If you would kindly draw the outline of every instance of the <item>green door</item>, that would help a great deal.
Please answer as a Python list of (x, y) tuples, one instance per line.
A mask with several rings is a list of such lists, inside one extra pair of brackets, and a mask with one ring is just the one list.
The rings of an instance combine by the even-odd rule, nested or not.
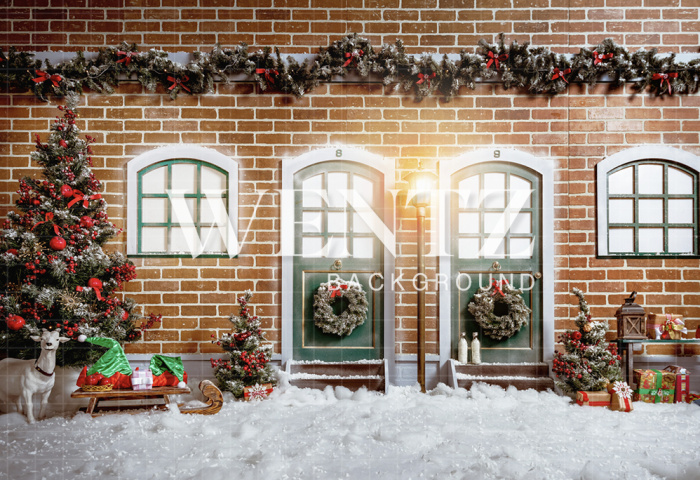
[[(295, 203), (295, 250), (293, 274), (294, 305), (293, 324), (293, 358), (298, 360), (349, 361), (368, 359), (381, 359), (383, 355), (383, 289), (381, 273), (383, 268), (383, 247), (361, 216), (361, 212), (372, 210), (382, 219), (384, 187), (383, 175), (371, 167), (350, 161), (324, 161), (302, 169), (294, 175)], [(314, 325), (314, 295), (321, 284), (337, 278), (360, 283), (368, 299), (368, 314), (366, 320), (346, 336), (325, 333)], [(341, 297), (333, 302), (334, 314), (339, 315), (347, 306), (347, 301)], [(356, 209), (347, 202), (350, 192), (363, 199), (363, 206)]]
[[(542, 259), (541, 228), (541, 179), (538, 174), (526, 168), (503, 162), (474, 164), (457, 172), (451, 178), (451, 220), (455, 233), (450, 240), (452, 259), (452, 285), (456, 286), (452, 299), (452, 352), (455, 359), (460, 332), (466, 332), (469, 339), (478, 331), (482, 349), (482, 361), (488, 363), (542, 362), (542, 287), (541, 283)], [(510, 338), (498, 341), (485, 336), (467, 308), (479, 287), (487, 287), (494, 281), (504, 279), (517, 288), (523, 288), (523, 299), (532, 312), (529, 322)], [(494, 311), (499, 316), (508, 312)]]

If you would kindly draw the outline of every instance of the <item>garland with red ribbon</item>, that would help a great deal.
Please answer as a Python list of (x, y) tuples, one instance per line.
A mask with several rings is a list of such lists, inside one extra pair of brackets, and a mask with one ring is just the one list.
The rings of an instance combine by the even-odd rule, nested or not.
[(672, 95), (672, 87), (671, 83), (670, 78), (678, 78), (678, 72), (674, 72), (672, 73), (656, 73), (652, 75), (652, 80), (660, 80), (659, 89), (663, 90), (664, 81), (668, 86), (668, 91), (669, 95)]
[[(369, 309), (367, 297), (362, 285), (356, 282), (346, 282), (342, 280), (334, 280), (321, 284), (314, 295), (314, 324), (325, 333), (338, 335), (342, 337), (350, 335), (355, 328), (363, 324), (366, 320)], [(347, 307), (338, 315), (334, 314), (332, 303), (339, 297), (347, 301)]]
[(345, 58), (347, 59), (343, 65), (343, 67), (347, 67), (348, 66), (352, 63), (356, 64), (358, 59), (364, 54), (364, 51), (361, 49), (350, 52), (346, 52), (345, 54)]
[(489, 59), (486, 66), (488, 70), (493, 63), (495, 67), (495, 70), (499, 70), (500, 66), (499, 62), (505, 61), (509, 58), (509, 54), (505, 54), (495, 55), (493, 51), (488, 51), (487, 55)]
[(558, 68), (554, 68), (552, 78), (552, 80), (557, 80), (555, 79), (561, 78), (564, 82), (568, 84), (569, 83), (565, 76), (563, 75), (567, 75), (571, 73), (571, 69), (569, 68), (566, 69), (562, 71)]
[(436, 72), (431, 72), (433, 73), (429, 74), (418, 73), (419, 80), (415, 83), (418, 85), (422, 84), (425, 82), (429, 88), (431, 84), (431, 79), (436, 77)]
[(175, 87), (179, 86), (185, 90), (191, 93), (191, 90), (183, 83), (189, 81), (189, 76), (183, 74), (182, 78), (169, 76), (167, 78), (168, 81), (172, 82), (172, 85), (167, 90), (172, 91)]
[(264, 76), (266, 80), (269, 84), (274, 84), (274, 79), (271, 75), (277, 75), (279, 74), (278, 70), (274, 69), (256, 68), (255, 73), (259, 75), (264, 75)]
[(119, 50), (117, 53), (118, 56), (122, 56), (125, 57), (121, 59), (116, 62), (117, 63), (124, 63), (127, 67), (131, 64), (132, 57), (137, 57), (139, 52), (129, 51), (128, 52)]
[(40, 70), (35, 70), (35, 73), (39, 76), (32, 80), (36, 83), (43, 83), (49, 81), (51, 81), (54, 87), (59, 87), (60, 82), (64, 79), (60, 75), (56, 74), (49, 75), (48, 73)]
[(614, 57), (614, 53), (600, 54), (596, 51), (593, 51), (594, 63), (594, 65), (598, 65), (606, 60), (611, 59)]
[[(468, 310), (482, 330), (484, 334), (495, 340), (503, 340), (514, 336), (530, 319), (531, 310), (525, 304), (521, 290), (513, 288), (506, 279), (498, 281), (492, 279), (492, 283), (487, 287), (481, 287), (468, 305)], [(507, 309), (507, 314), (497, 316), (494, 312), (496, 304), (503, 304)]]

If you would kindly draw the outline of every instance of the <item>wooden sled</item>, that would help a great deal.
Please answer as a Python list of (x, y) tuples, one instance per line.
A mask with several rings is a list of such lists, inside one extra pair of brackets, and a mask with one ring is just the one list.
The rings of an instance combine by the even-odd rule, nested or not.
[[(155, 387), (151, 389), (138, 391), (126, 389), (118, 389), (101, 392), (92, 392), (79, 389), (70, 394), (72, 398), (89, 398), (88, 408), (82, 410), (95, 417), (110, 413), (138, 413), (151, 410), (165, 410), (170, 403), (170, 395), (188, 394), (192, 391), (187, 387), (183, 388), (173, 387)], [(223, 404), (222, 392), (210, 380), (204, 380), (199, 383), (199, 388), (207, 400), (207, 405), (200, 407), (188, 407), (183, 404), (177, 404), (182, 414), (196, 414), (211, 415), (219, 412)], [(102, 401), (116, 402), (116, 405), (102, 406), (97, 405)], [(123, 401), (140, 401), (139, 404), (124, 404)], [(153, 403), (160, 400), (164, 403)]]

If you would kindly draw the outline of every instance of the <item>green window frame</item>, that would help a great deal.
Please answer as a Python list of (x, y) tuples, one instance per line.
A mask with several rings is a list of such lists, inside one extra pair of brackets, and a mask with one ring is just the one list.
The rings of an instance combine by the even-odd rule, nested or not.
[[(214, 221), (204, 221), (202, 215), (206, 194), (206, 185), (203, 185), (203, 169), (209, 169), (222, 175), (224, 187), (221, 196), (227, 217), (229, 213), (229, 201), (230, 183), (229, 172), (215, 165), (200, 160), (185, 158), (178, 158), (156, 162), (137, 172), (137, 252), (130, 256), (157, 257), (192, 257), (192, 252), (173, 251), (174, 231), (182, 227), (194, 227), (198, 238), (202, 239), (203, 229), (215, 228)], [(193, 191), (176, 195), (185, 199), (191, 208), (190, 215), (192, 219), (191, 223), (177, 221), (173, 211), (173, 205), (167, 192), (172, 191), (173, 187), (173, 167), (179, 165), (193, 165), (195, 174)], [(164, 193), (144, 192), (144, 177), (149, 173), (165, 167)], [(150, 250), (144, 247), (145, 229), (161, 229), (164, 234), (165, 250)], [(162, 221), (146, 221), (144, 213), (144, 201), (162, 199), (163, 208)], [(205, 251), (196, 257), (216, 258), (229, 256), (224, 245), (223, 251), (207, 251), (205, 246)]]
[[(698, 256), (698, 172), (677, 163), (658, 159), (646, 159), (622, 164), (606, 173), (606, 203), (607, 223), (606, 236), (608, 257), (626, 257), (685, 258)], [(671, 175), (682, 179), (683, 188), (677, 189), (679, 181), (673, 182), (668, 181)], [(623, 187), (611, 183), (616, 173)], [(661, 181), (656, 177), (653, 173), (661, 173)], [(650, 181), (656, 185), (652, 188), (647, 185)]]

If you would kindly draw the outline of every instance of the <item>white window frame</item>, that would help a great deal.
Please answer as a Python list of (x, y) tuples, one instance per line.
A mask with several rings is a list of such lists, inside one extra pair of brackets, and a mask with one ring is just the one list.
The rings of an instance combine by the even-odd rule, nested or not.
[[(671, 147), (661, 146), (642, 146), (621, 151), (606, 158), (596, 165), (596, 200), (597, 222), (597, 251), (599, 257), (622, 258), (646, 258), (642, 255), (610, 253), (608, 249), (608, 217), (607, 213), (608, 191), (608, 180), (610, 172), (623, 165), (645, 160), (657, 160), (676, 163), (693, 171), (700, 176), (700, 157), (688, 152)], [(696, 251), (693, 255), (683, 255), (663, 254), (655, 257), (671, 258), (682, 257), (696, 257), (700, 252)], [(695, 195), (700, 198), (697, 185)]]
[[(198, 146), (184, 145), (176, 145), (157, 148), (144, 153), (130, 160), (127, 165), (127, 255), (143, 257), (175, 257), (183, 255), (164, 252), (153, 254), (143, 254), (138, 252), (138, 241), (140, 233), (138, 229), (138, 176), (141, 171), (155, 164), (165, 161), (176, 159), (187, 159), (204, 164), (211, 164), (225, 171), (228, 176), (228, 215), (236, 233), (238, 229), (238, 172), (239, 166), (236, 161), (212, 149)], [(203, 256), (211, 256), (209, 253)], [(214, 256), (225, 256), (217, 254)]]

